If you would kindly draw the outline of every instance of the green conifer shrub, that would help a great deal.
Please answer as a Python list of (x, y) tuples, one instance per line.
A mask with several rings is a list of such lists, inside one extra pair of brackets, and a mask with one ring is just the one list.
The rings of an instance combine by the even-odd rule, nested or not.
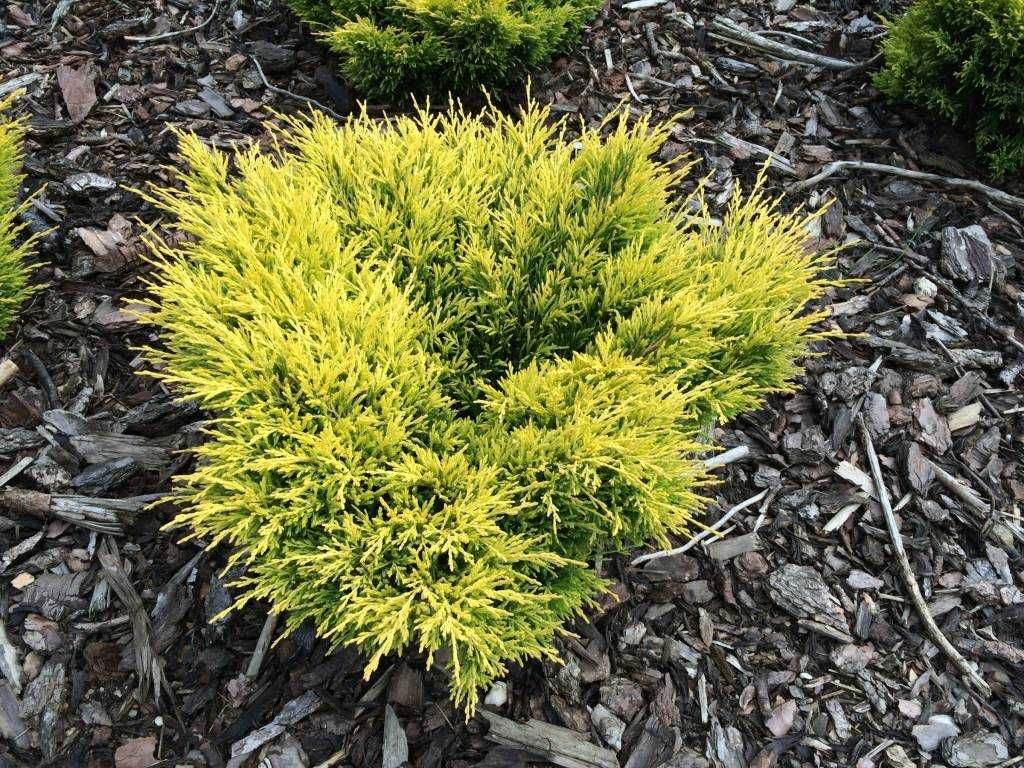
[(976, 146), (994, 174), (1003, 175), (1024, 167), (1024, 0), (916, 0), (906, 13), (894, 23), (884, 44), (885, 66), (875, 77), (875, 85), (890, 97), (918, 105), (946, 118), (973, 133)]
[[(19, 173), (22, 163), (23, 127), (20, 121), (0, 119), (0, 336), (6, 332), (21, 305), (33, 292), (28, 284), (29, 266), (26, 261), (31, 245), (31, 239), (21, 238), (23, 228), (17, 218), (22, 209), (17, 203), (17, 193), (22, 178)], [(0, 101), (0, 114), (10, 107), (13, 96)]]
[(482, 87), (501, 88), (525, 80), (531, 70), (547, 61), (581, 31), (581, 27), (597, 14), (601, 0), (286, 0), (301, 17), (322, 28), (325, 41), (339, 55), (344, 76), (360, 93), (374, 100), (405, 100), (410, 94), (419, 96), (459, 94)]
[(806, 217), (782, 212), (760, 192), (734, 198), (720, 226), (697, 204), (678, 210), (671, 199), (681, 174), (651, 160), (667, 131), (624, 121), (569, 143), (544, 109), (531, 108), (518, 120), (498, 114), (402, 117), (382, 127), (365, 116), (339, 127), (320, 117), (291, 119), (272, 154), (249, 151), (236, 158), (236, 171), (195, 137), (183, 137), (181, 188), (158, 190), (152, 197), (190, 237), (176, 247), (159, 246), (150, 312), (141, 318), (161, 330), (164, 346), (149, 351), (157, 377), (213, 414), (208, 441), (198, 448), (197, 469), (177, 485), (184, 511), (176, 521), (213, 545), (227, 543), (247, 569), (240, 604), (259, 598), (286, 614), (289, 629), (309, 619), (322, 637), (363, 649), (371, 672), (384, 655), (409, 649), (448, 653), (454, 699), (472, 711), (480, 687), (504, 673), (506, 662), (555, 655), (555, 634), (603, 588), (592, 564), (601, 553), (643, 542), (666, 543), (702, 507), (698, 433), (712, 419), (726, 419), (789, 387), (821, 315), (803, 309), (823, 292), (822, 259), (806, 250)]

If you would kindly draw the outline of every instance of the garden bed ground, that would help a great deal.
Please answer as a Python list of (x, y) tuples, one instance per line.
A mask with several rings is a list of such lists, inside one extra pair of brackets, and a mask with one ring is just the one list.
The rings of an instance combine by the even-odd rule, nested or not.
[[(1014, 765), (1024, 749), (1024, 537), (1022, 531), (1024, 420), (1024, 201), (832, 162), (862, 161), (987, 182), (961, 136), (929, 117), (884, 106), (869, 83), (890, 2), (634, 3), (609, 8), (574, 51), (534, 78), (535, 97), (593, 123), (618, 106), (666, 119), (687, 109), (663, 155), (689, 153), (707, 184), (712, 216), (737, 182), (751, 183), (767, 158), (769, 187), (815, 209), (832, 200), (816, 234), (824, 246), (859, 241), (837, 256), (837, 273), (866, 281), (834, 292), (831, 323), (852, 334), (810, 361), (796, 392), (715, 434), (741, 457), (721, 468), (708, 523), (742, 500), (765, 494), (730, 520), (725, 539), (634, 568), (627, 554), (602, 563), (615, 592), (565, 643), (567, 665), (515, 669), (489, 699), (493, 714), (466, 722), (446, 701), (443, 673), (400, 659), (366, 682), (359, 657), (300, 633), (261, 653), (260, 635), (274, 629), (259, 605), (213, 622), (232, 599), (221, 551), (208, 555), (160, 530), (174, 510), (142, 511), (116, 535), (89, 532), (81, 516), (109, 529), (110, 508), (137, 508), (189, 462), (177, 450), (199, 440), (202, 414), (176, 404), (146, 377), (135, 349), (152, 341), (123, 310), (144, 293), (142, 226), (162, 223), (135, 190), (168, 177), (162, 167), (176, 164), (174, 129), (193, 130), (225, 150), (261, 142), (269, 110), (299, 110), (298, 94), (342, 115), (354, 102), (316, 41), (276, 4), (50, 0), (7, 5), (0, 34), (1, 90), (25, 87), (21, 108), (31, 118), (27, 185), (40, 191), (28, 216), (44, 235), (39, 278), (47, 283), (12, 329), (0, 402), (0, 629), (0, 766), (383, 766), (513, 768), (549, 758), (565, 768), (687, 766)], [(967, 664), (959, 669), (927, 634), (898, 565), (854, 415), (864, 417), (927, 610)], [(867, 66), (822, 68), (786, 60), (793, 54), (732, 44), (723, 13), (780, 44)], [(1020, 180), (1001, 180), (1000, 190), (1021, 193)], [(518, 731), (502, 718), (539, 721)], [(522, 93), (499, 99), (512, 109)]]

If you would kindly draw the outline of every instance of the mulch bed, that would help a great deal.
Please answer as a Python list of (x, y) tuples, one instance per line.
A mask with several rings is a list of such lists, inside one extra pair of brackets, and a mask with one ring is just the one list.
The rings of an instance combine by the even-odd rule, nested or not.
[[(175, 401), (144, 373), (138, 349), (156, 341), (129, 312), (145, 292), (145, 228), (164, 223), (141, 194), (176, 164), (176, 130), (192, 131), (226, 151), (260, 143), (271, 112), (321, 107), (344, 116), (356, 103), (317, 41), (276, 3), (49, 0), (7, 5), (0, 34), (0, 92), (22, 87), (19, 110), (30, 118), (26, 188), (37, 194), (25, 221), (41, 234), (39, 291), (8, 336), (0, 379), (0, 766), (302, 766), (512, 768), (549, 760), (566, 768), (838, 766), (1013, 766), (1024, 751), (1024, 395), (1024, 229), (1020, 179), (986, 180), (962, 135), (932, 118), (886, 105), (869, 83), (890, 2), (628, 3), (607, 8), (575, 50), (533, 77), (533, 97), (573, 120), (596, 124), (616, 108), (678, 121), (662, 156), (695, 161), (689, 188), (703, 178), (713, 217), (738, 183), (750, 187), (767, 162), (766, 185), (793, 206), (828, 207), (811, 232), (820, 248), (838, 248), (835, 274), (864, 281), (834, 289), (829, 326), (849, 334), (821, 347), (793, 393), (715, 433), (729, 453), (707, 514), (710, 524), (743, 500), (757, 499), (724, 523), (725, 534), (682, 553), (633, 565), (634, 554), (608, 558), (600, 567), (615, 586), (601, 607), (565, 639), (565, 664), (518, 668), (488, 694), (487, 712), (467, 722), (446, 700), (444, 672), (410, 655), (365, 681), (357, 653), (329, 648), (309, 631), (280, 639), (261, 605), (220, 617), (233, 600), (223, 552), (206, 553), (161, 528), (175, 513), (171, 504), (148, 506), (190, 462), (183, 449), (201, 440), (202, 414)], [(894, 549), (884, 505), (889, 502), (923, 606), (960, 658), (958, 664), (926, 627)], [(738, 23), (776, 43), (863, 67), (817, 66), (790, 60), (779, 48), (736, 43), (728, 32)], [(940, 180), (913, 179), (885, 169), (829, 166), (841, 160), (934, 173)], [(1002, 197), (948, 182), (961, 176), (1000, 188)], [(511, 110), (525, 91), (497, 96)]]

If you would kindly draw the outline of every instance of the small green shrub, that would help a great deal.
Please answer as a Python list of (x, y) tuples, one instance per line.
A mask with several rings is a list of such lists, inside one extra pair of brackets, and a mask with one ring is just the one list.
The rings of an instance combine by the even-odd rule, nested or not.
[(387, 100), (430, 95), (445, 97), (451, 92), (456, 95), (483, 87), (500, 88), (525, 80), (531, 70), (547, 61), (572, 38), (600, 9), (600, 0), (286, 0), (302, 18), (327, 28), (323, 35), (329, 46), (340, 54), (342, 71), (349, 82), (361, 93), (372, 99)]
[(1024, 167), (1024, 0), (917, 0), (893, 26), (884, 45), (885, 66), (875, 77), (875, 85), (890, 97), (912, 103), (932, 111), (973, 132), (977, 149), (986, 159), (993, 174), (1002, 175)]
[(149, 351), (159, 378), (215, 415), (195, 471), (178, 485), (185, 512), (176, 520), (212, 544), (229, 543), (247, 567), (241, 604), (258, 597), (286, 615), (290, 629), (309, 619), (325, 639), (357, 645), (369, 655), (368, 674), (386, 654), (410, 649), (450, 652), (453, 698), (473, 710), (480, 687), (504, 673), (506, 662), (554, 655), (554, 635), (603, 588), (592, 564), (602, 553), (684, 532), (705, 483), (696, 436), (711, 418), (726, 419), (789, 386), (821, 315), (801, 310), (822, 293), (821, 258), (806, 251), (806, 217), (782, 214), (759, 192), (734, 199), (720, 227), (697, 205), (678, 213), (670, 198), (681, 175), (651, 161), (666, 132), (623, 121), (603, 140), (592, 131), (570, 144), (542, 109), (530, 108), (518, 121), (499, 114), (398, 118), (383, 128), (365, 116), (339, 127), (318, 117), (290, 121), (274, 157), (252, 151), (237, 157), (237, 173), (193, 136), (182, 138), (182, 187), (155, 192), (154, 199), (191, 238), (177, 248), (161, 248), (150, 313), (141, 318), (161, 329), (165, 348)]
[[(17, 220), (21, 209), (17, 204), (17, 192), (22, 178), (19, 174), (22, 162), (22, 147), (24, 136), (22, 124), (18, 121), (0, 119), (0, 336), (6, 332), (21, 305), (31, 295), (32, 290), (28, 285), (29, 267), (25, 261), (30, 249), (30, 243), (21, 237), (23, 228)], [(10, 107), (12, 99), (0, 100), (0, 114)]]

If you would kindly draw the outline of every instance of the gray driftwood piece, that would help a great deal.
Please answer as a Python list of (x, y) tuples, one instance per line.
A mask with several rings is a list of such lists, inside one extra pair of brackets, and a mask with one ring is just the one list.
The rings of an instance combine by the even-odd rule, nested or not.
[(51, 494), (36, 491), (13, 488), (8, 488), (0, 492), (0, 508), (45, 519), (54, 518), (63, 520), (94, 531), (116, 535), (124, 535), (124, 525), (132, 524), (135, 514), (148, 504), (161, 498), (162, 494), (152, 494), (121, 499), (93, 498), (84, 496)]
[(133, 458), (139, 465), (148, 470), (157, 471), (164, 469), (170, 464), (171, 458), (170, 441), (164, 437), (156, 439), (127, 434), (99, 433), (69, 436), (70, 443), (88, 464), (96, 464), (127, 457)]
[(551, 762), (564, 768), (619, 768), (619, 763), (614, 752), (585, 740), (578, 732), (532, 719), (525, 723), (518, 723), (486, 710), (477, 711), (491, 726), (486, 738), (500, 745), (516, 747), (544, 757)]

